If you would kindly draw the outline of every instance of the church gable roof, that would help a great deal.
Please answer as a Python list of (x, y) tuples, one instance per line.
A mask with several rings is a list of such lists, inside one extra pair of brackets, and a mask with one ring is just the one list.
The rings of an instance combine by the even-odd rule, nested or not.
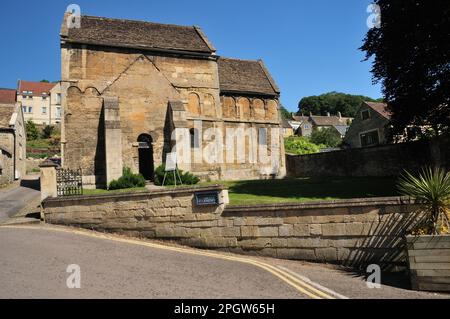
[(225, 58), (220, 58), (218, 61), (220, 87), (222, 92), (239, 93), (258, 94), (275, 96), (279, 95), (280, 91), (261, 60), (256, 61)]
[(215, 52), (215, 49), (208, 40), (200, 28), (192, 26), (184, 26), (154, 23), (149, 22), (108, 18), (88, 16), (81, 16), (81, 28), (67, 28), (66, 19), (64, 21), (61, 32), (61, 40), (67, 42), (129, 48), (184, 51), (211, 54)]

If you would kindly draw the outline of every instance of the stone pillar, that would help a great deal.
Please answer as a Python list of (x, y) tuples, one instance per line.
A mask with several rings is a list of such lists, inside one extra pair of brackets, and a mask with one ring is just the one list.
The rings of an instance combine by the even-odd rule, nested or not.
[(106, 169), (106, 176), (107, 186), (109, 186), (110, 182), (121, 177), (123, 173), (122, 144), (121, 127), (119, 109), (119, 102), (117, 97), (104, 97), (104, 115), (105, 137), (105, 147)]
[(40, 179), (41, 197), (41, 201), (49, 197), (57, 197), (57, 185), (56, 170), (58, 165), (51, 161), (47, 160), (39, 166), (40, 168)]

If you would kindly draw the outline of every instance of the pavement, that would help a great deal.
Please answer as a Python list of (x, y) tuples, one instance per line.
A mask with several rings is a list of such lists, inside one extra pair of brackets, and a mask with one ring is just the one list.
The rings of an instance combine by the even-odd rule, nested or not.
[(5, 189), (0, 189), (0, 223), (5, 222), (12, 217), (24, 211), (28, 206), (31, 210), (35, 210), (35, 206), (39, 201), (40, 196), (39, 185), (39, 175), (32, 175), (30, 176), (26, 176), (21, 182)]
[[(420, 292), (416, 292), (392, 286), (382, 285), (380, 289), (368, 289), (365, 280), (356, 274), (337, 267), (268, 258), (252, 257), (194, 249), (148, 240), (142, 240), (65, 227), (41, 224), (34, 226), (0, 226), (0, 268), (0, 298), (153, 298), (214, 299), (218, 298), (253, 299), (279, 298), (284, 299), (331, 299), (354, 298), (366, 299), (381, 298), (389, 299), (396, 298), (426, 299), (431, 298), (450, 298), (449, 295)], [(66, 282), (71, 274), (67, 272), (68, 266), (76, 264), (80, 267), (80, 289), (68, 289)]]

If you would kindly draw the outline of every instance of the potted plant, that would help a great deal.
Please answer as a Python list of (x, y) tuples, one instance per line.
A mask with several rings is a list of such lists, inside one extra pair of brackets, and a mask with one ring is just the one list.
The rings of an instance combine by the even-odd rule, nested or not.
[(441, 168), (425, 168), (416, 177), (407, 171), (399, 179), (398, 187), (402, 195), (410, 196), (421, 208), (422, 218), (418, 225), (406, 239), (409, 265), (411, 277), (412, 288), (416, 290), (439, 291), (450, 291), (450, 243), (449, 226), (450, 212), (449, 208), (450, 200), (450, 173)]

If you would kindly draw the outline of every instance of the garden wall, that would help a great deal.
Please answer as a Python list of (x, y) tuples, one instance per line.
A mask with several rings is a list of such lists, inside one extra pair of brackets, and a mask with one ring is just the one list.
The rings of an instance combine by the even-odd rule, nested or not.
[[(258, 206), (226, 207), (227, 191), (218, 186), (206, 187), (182, 188), (130, 194), (90, 196), (63, 198), (49, 198), (43, 201), (43, 216), (48, 223), (74, 226), (141, 237), (175, 241), (181, 244), (202, 248), (223, 250), (238, 253), (267, 256), (289, 259), (337, 263), (358, 268), (373, 263), (381, 264), (387, 266), (402, 264), (406, 261), (404, 254), (403, 234), (416, 222), (415, 213), (406, 213), (414, 210), (412, 203), (403, 198), (358, 199), (296, 204), (262, 205)], [(215, 206), (197, 206), (194, 197), (194, 192), (219, 192), (220, 204)]]
[(332, 177), (387, 176), (397, 176), (401, 174), (404, 169), (414, 172), (427, 165), (435, 165), (444, 167), (450, 170), (450, 138), (431, 141), (421, 141), (406, 143), (385, 145), (374, 147), (362, 148), (345, 150), (327, 153), (322, 153), (307, 155), (286, 155), (287, 175), (293, 177)]

